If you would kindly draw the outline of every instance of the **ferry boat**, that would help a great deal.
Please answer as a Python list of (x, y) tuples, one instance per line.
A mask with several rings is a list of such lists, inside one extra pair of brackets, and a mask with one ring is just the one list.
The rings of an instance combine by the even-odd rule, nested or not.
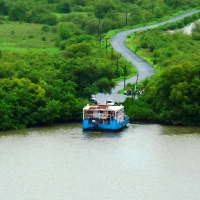
[(129, 117), (125, 114), (124, 110), (124, 106), (120, 105), (121, 106), (104, 104), (94, 105), (89, 105), (89, 104), (83, 108), (83, 121), (82, 126), (83, 130), (94, 129), (114, 130), (118, 130), (124, 128), (129, 122)]

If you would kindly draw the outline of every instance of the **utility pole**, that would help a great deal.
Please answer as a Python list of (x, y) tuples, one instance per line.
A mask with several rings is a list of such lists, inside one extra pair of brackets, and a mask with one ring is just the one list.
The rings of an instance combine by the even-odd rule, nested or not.
[[(135, 100), (136, 90), (136, 86), (138, 81), (138, 77), (139, 75), (137, 74), (136, 82), (135, 85), (134, 94), (134, 98)], [(132, 105), (133, 103), (133, 90), (132, 92)]]
[(118, 69), (119, 61), (119, 57), (117, 55), (117, 72), (118, 74)]
[(178, 1), (176, 0), (175, 3), (175, 12), (176, 10), (178, 5)]
[(100, 39), (100, 44), (101, 42), (101, 26), (99, 29)]
[(113, 60), (113, 46), (111, 49), (111, 60)]
[(127, 25), (127, 17), (128, 13), (126, 11), (126, 27)]
[(124, 67), (124, 88), (125, 90), (126, 82), (126, 64)]
[(98, 38), (100, 35), (100, 19), (99, 17), (98, 28)]
[(138, 75), (137, 73), (137, 77), (135, 85), (134, 94), (134, 100), (135, 98), (136, 92), (136, 88), (138, 79)]
[(128, 24), (128, 15), (132, 14), (127, 12), (126, 13), (126, 27)]

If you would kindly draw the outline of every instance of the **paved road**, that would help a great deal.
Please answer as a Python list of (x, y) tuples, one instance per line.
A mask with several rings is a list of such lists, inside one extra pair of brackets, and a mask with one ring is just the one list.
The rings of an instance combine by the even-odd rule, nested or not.
[[(138, 82), (145, 80), (146, 78), (151, 76), (155, 73), (155, 69), (148, 63), (140, 57), (131, 51), (126, 45), (126, 40), (127, 36), (133, 33), (138, 31), (150, 29), (158, 27), (158, 26), (177, 21), (183, 19), (183, 18), (191, 15), (200, 11), (200, 10), (196, 10), (181, 15), (160, 23), (143, 27), (124, 31), (117, 33), (111, 40), (111, 44), (113, 48), (125, 58), (133, 64), (137, 70), (139, 76), (138, 77)], [(124, 85), (124, 81), (120, 81), (116, 87), (112, 89), (112, 90), (111, 94), (103, 94), (101, 93), (96, 95), (98, 103), (104, 103), (108, 99), (113, 99), (114, 101), (121, 102), (126, 101), (124, 100), (128, 97), (126, 95), (118, 94), (119, 90), (123, 89)], [(126, 80), (126, 83), (135, 83), (136, 81), (137, 76), (132, 77)]]

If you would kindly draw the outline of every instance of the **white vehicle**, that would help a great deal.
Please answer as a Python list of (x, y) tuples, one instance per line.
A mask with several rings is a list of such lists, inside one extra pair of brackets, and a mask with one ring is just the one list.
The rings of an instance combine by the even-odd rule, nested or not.
[(90, 97), (90, 101), (93, 103), (97, 102), (96, 101), (96, 96), (93, 94), (91, 94)]
[(105, 103), (108, 105), (114, 106), (115, 104), (113, 100), (107, 100)]

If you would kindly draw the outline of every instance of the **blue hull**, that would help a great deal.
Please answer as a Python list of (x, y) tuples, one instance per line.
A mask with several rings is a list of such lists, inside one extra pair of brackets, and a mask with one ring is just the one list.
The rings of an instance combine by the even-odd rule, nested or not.
[(105, 124), (99, 123), (94, 123), (92, 120), (88, 119), (84, 119), (83, 122), (82, 127), (84, 130), (91, 129), (107, 130), (118, 130), (124, 128), (129, 122), (129, 118), (125, 118), (123, 122), (119, 123), (118, 124), (117, 120), (110, 120), (110, 122)]

